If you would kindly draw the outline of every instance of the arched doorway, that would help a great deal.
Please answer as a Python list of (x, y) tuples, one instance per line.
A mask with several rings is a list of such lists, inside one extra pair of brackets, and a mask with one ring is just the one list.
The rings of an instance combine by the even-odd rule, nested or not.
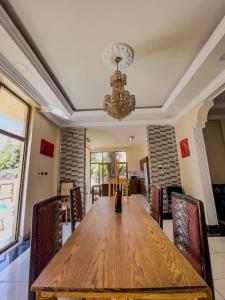
[(218, 219), (220, 227), (222, 233), (225, 234), (225, 92), (223, 92), (214, 99), (214, 104), (208, 112), (207, 121), (203, 130), (203, 133), (205, 144), (208, 161), (209, 169), (211, 180), (214, 198)]

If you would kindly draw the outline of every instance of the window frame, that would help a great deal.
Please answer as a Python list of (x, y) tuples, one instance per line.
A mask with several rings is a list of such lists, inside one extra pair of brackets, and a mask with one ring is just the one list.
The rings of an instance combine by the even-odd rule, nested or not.
[[(102, 166), (108, 164), (112, 165), (111, 164), (110, 162), (105, 162), (103, 159), (103, 153), (113, 153), (113, 164), (115, 169), (116, 167), (116, 165), (123, 164), (127, 165), (126, 166), (126, 178), (128, 178), (128, 170), (127, 155), (127, 151), (109, 151), (105, 150), (107, 151), (91, 151), (90, 154), (90, 183), (91, 181), (91, 170), (92, 164), (99, 165), (101, 165), (101, 169), (100, 172), (101, 172), (100, 179), (100, 184), (102, 184), (101, 181), (103, 178), (103, 168)], [(92, 153), (102, 153), (102, 161), (100, 162), (92, 162)], [(116, 161), (116, 153), (120, 153), (118, 152), (122, 152), (126, 153), (126, 161)]]
[(21, 215), (22, 201), (24, 189), (24, 184), (25, 174), (27, 159), (27, 151), (29, 134), (30, 124), (31, 110), (31, 106), (18, 95), (7, 86), (1, 82), (0, 83), (0, 91), (2, 87), (7, 90), (7, 92), (11, 93), (17, 100), (23, 103), (27, 108), (26, 124), (25, 125), (24, 136), (20, 136), (2, 129), (0, 129), (0, 134), (2, 134), (11, 138), (13, 138), (23, 142), (24, 146), (22, 160), (20, 185), (18, 193), (18, 209), (16, 218), (15, 235), (15, 240), (6, 246), (2, 248), (0, 248), (0, 254), (2, 253), (11, 247), (18, 242), (20, 225), (21, 223)]

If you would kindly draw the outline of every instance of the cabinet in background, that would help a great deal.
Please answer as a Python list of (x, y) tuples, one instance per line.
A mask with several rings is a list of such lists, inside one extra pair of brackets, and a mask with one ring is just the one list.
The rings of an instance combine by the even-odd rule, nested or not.
[(131, 194), (140, 194), (140, 180), (138, 179), (131, 179), (130, 182), (130, 190)]

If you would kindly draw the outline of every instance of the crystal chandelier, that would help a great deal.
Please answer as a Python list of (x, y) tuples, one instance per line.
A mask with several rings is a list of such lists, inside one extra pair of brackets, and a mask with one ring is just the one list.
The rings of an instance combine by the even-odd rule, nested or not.
[(106, 95), (104, 99), (104, 103), (103, 105), (104, 111), (105, 111), (112, 117), (116, 119), (121, 120), (128, 116), (131, 112), (135, 110), (135, 96), (129, 94), (129, 91), (124, 90), (124, 86), (126, 85), (126, 75), (121, 73), (121, 72), (118, 67), (119, 64), (121, 60), (121, 57), (117, 56), (113, 59), (117, 66), (117, 68), (113, 75), (110, 76), (110, 86), (113, 88), (112, 95)]

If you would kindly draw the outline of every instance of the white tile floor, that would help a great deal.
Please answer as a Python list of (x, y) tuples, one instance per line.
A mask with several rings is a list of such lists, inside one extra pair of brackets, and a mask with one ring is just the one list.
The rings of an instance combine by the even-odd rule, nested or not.
[[(5, 269), (0, 273), (0, 300), (27, 300), (28, 286), (29, 259), (30, 252), (29, 249), (18, 258)], [(225, 300), (225, 237), (209, 237), (209, 243), (213, 273), (215, 289), (216, 296), (216, 300)], [(164, 230), (168, 237), (172, 240), (172, 222), (169, 220), (164, 220)], [(69, 236), (70, 232), (70, 225), (64, 227), (64, 241)], [(145, 198), (140, 196), (139, 201), (144, 205), (147, 210), (149, 209), (148, 203), (146, 202)]]

